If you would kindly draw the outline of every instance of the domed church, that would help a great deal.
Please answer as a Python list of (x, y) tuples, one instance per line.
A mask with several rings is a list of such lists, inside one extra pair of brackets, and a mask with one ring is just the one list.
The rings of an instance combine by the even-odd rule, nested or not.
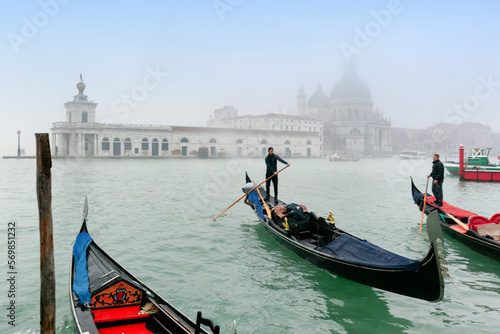
[(314, 94), (307, 98), (304, 88), (300, 87), (297, 97), (297, 111), (298, 115), (313, 117), (324, 121), (324, 152), (349, 156), (387, 156), (392, 152), (391, 135), (391, 124), (390, 119), (384, 117), (381, 111), (374, 108), (369, 88), (357, 75), (352, 65), (348, 65), (345, 70), (342, 77), (331, 89), (329, 98), (324, 92), (319, 83)]

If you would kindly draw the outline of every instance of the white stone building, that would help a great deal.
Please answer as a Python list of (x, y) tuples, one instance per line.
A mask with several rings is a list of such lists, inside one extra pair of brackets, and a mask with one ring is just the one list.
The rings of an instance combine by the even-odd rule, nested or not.
[[(54, 122), (52, 128), (52, 152), (55, 157), (207, 157), (251, 157), (266, 156), (268, 146), (273, 146), (276, 153), (284, 157), (321, 157), (321, 123), (315, 119), (314, 123), (289, 122), (287, 117), (269, 116), (268, 127), (260, 126), (259, 121), (246, 120), (231, 127), (200, 127), (134, 124), (108, 124), (95, 122), (95, 118), (97, 103), (90, 101), (84, 93), (85, 85), (81, 80), (77, 85), (79, 93), (69, 102), (65, 103), (66, 117), (65, 122)], [(318, 128), (312, 132), (302, 130), (308, 127)]]

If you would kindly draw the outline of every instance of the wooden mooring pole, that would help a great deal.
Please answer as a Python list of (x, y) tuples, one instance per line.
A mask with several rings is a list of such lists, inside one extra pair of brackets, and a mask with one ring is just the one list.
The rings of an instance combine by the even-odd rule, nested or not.
[(40, 258), (41, 280), (40, 303), (40, 316), (41, 334), (55, 333), (55, 320), (56, 308), (55, 285), (54, 249), (53, 242), (53, 223), (51, 205), (52, 200), (51, 187), (51, 157), (49, 139), (48, 133), (36, 133), (36, 148), (37, 170), (37, 193), (39, 216), (40, 244)]

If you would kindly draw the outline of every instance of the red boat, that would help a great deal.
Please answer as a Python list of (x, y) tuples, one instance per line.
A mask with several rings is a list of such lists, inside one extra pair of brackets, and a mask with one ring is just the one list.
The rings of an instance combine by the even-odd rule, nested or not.
[[(500, 261), (500, 213), (495, 214), (490, 218), (479, 216), (474, 213), (454, 206), (444, 201), (442, 206), (437, 206), (434, 202), (436, 197), (428, 195), (425, 202), (425, 213), (428, 214), (433, 211), (437, 211), (439, 221), (443, 230), (450, 236), (476, 251), (499, 261)], [(422, 212), (423, 209), (424, 199), (424, 194), (417, 189), (412, 179), (412, 194), (414, 201)]]
[(500, 170), (496, 169), (488, 169), (477, 167), (470, 168), (466, 168), (465, 160), (464, 155), (464, 147), (460, 145), (459, 152), (459, 174), (460, 180), (482, 181), (491, 182), (500, 182)]

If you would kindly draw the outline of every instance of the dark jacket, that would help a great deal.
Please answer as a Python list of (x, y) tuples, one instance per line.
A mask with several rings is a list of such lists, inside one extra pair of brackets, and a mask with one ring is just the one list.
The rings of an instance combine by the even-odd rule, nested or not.
[(284, 164), (288, 164), (288, 163), (275, 154), (271, 155), (268, 154), (266, 158), (265, 157), (265, 162), (267, 166), (267, 173), (273, 173), (277, 171), (277, 162), (278, 160)]
[(433, 161), (433, 165), (431, 174), (430, 175), (433, 179), (434, 180), (443, 181), (444, 179), (444, 166), (442, 162), (438, 159), (438, 160)]

